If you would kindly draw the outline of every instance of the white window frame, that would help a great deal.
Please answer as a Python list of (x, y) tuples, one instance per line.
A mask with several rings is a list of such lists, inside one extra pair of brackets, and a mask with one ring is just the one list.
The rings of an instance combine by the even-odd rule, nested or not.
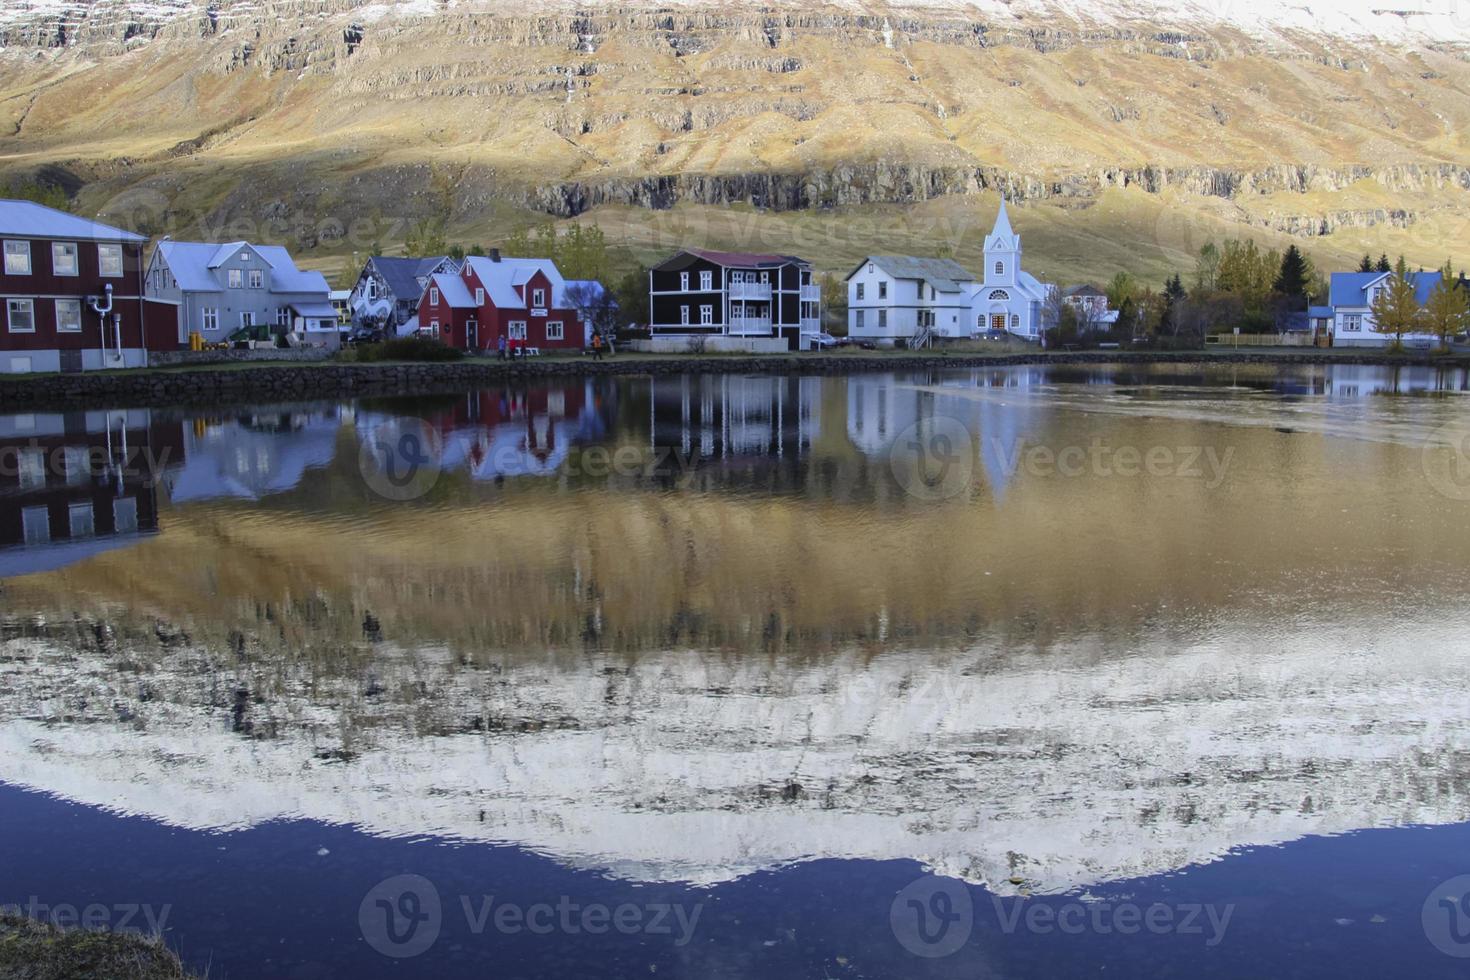
[(1005, 274), (1005, 263), (1002, 261), (997, 261), (994, 265), (995, 275), (1002, 278)]
[(249, 289), (261, 289), (265, 288), (265, 279), (264, 270), (256, 268), (249, 269), (248, 282)]
[(507, 331), (508, 339), (525, 341), (527, 338), (527, 321), (509, 321), (507, 325)]
[(476, 306), (483, 306), (485, 302), (485, 292), (483, 287), (477, 287), (475, 291), (475, 300)]
[(688, 291), (690, 287), (690, 279), (689, 274), (686, 270), (680, 273), (680, 291)]
[(243, 270), (237, 268), (227, 269), (227, 288), (236, 289), (243, 288)]
[(436, 318), (430, 320), (428, 331), (431, 337), (438, 338), (440, 334), (440, 321)]
[(89, 500), (75, 502), (68, 505), (68, 522), (71, 539), (91, 538), (96, 536), (96, 517), (93, 502)]
[[(11, 298), (6, 301), (7, 327), (8, 333), (25, 334), (32, 334), (36, 333), (35, 310), (35, 301), (31, 299)], [(15, 321), (17, 313), (23, 310), (23, 315), (29, 318), (29, 326), (24, 328), (17, 327)]]
[(540, 309), (546, 306), (544, 289), (535, 289), (532, 294), (533, 298), (533, 307)]
[(878, 300), (886, 299), (888, 295), (888, 282), (884, 280), (878, 282)]
[(241, 328), (252, 327), (256, 326), (254, 311), (241, 311), (239, 315)]
[(856, 298), (859, 302), (865, 300), (865, 284), (860, 282), (856, 284)]
[[(33, 268), (31, 242), (27, 240), (6, 239), (3, 246), (4, 258), (4, 275), (32, 275)], [(24, 259), (24, 269), (14, 268), (23, 253)], [(24, 251), (13, 251), (13, 246), (24, 246)]]
[[(80, 251), (76, 242), (53, 241), (51, 250), (52, 254), (52, 271), (55, 276), (62, 277), (76, 277), (80, 275)], [(70, 258), (70, 271), (65, 271), (62, 262), (63, 258), (69, 254)]]
[(124, 268), (125, 262), (123, 246), (119, 244), (99, 243), (97, 247), (99, 276), (103, 278), (121, 278), (125, 275)]
[(686, 326), (690, 324), (690, 307), (687, 305), (681, 305), (680, 309), (681, 325)]
[(865, 310), (857, 309), (855, 313), (854, 327), (859, 330), (864, 329), (865, 314)]
[(881, 308), (877, 310), (878, 318), (878, 329), (887, 329), (887, 308)]
[(287, 306), (278, 307), (276, 322), (279, 327), (291, 328), (292, 323), (291, 309)]
[(743, 284), (745, 281), (745, 272), (737, 270), (730, 273), (730, 282), (733, 284)]
[(431, 287), (430, 292), (430, 306), (438, 306), (440, 303), (440, 290), (436, 287)]
[(700, 320), (701, 324), (706, 326), (713, 325), (713, 306), (706, 304), (700, 306)]
[(368, 277), (366, 285), (366, 295), (369, 300), (374, 300), (378, 298), (378, 282), (374, 277)]
[(700, 272), (700, 285), (701, 291), (711, 291), (713, 288), (713, 273), (707, 269)]
[(545, 326), (546, 330), (546, 338), (548, 341), (553, 340), (565, 340), (565, 330), (563, 321), (547, 321)]
[(208, 331), (217, 331), (220, 327), (219, 307), (203, 307), (201, 310), (201, 330)]
[[(59, 298), (54, 301), (55, 305), (55, 329), (57, 333), (80, 333), (82, 329), (82, 305), (80, 299), (65, 299)], [(74, 326), (69, 327), (63, 326), (63, 309), (75, 311)]]
[(43, 505), (22, 508), (23, 541), (25, 545), (31, 546), (49, 543), (51, 539), (49, 509)]

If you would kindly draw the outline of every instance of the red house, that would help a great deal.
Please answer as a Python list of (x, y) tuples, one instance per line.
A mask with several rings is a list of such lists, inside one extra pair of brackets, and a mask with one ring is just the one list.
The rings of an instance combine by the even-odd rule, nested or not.
[(178, 306), (144, 298), (142, 236), (27, 201), (0, 199), (0, 373), (57, 372), (145, 366), (149, 350), (178, 348)]
[(437, 336), (451, 346), (466, 350), (496, 351), (501, 339), (533, 348), (581, 350), (587, 343), (587, 328), (579, 311), (572, 307), (566, 295), (566, 282), (552, 260), (503, 258), (494, 250), (489, 257), (469, 256), (458, 275), (434, 274), (421, 297), (418, 316), (421, 333)]

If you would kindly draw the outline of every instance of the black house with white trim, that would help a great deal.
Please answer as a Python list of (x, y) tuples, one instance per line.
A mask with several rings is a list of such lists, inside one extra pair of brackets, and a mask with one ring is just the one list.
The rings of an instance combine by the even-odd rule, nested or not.
[(724, 342), (710, 345), (735, 348), (752, 341), (765, 341), (768, 347), (782, 341), (789, 350), (809, 348), (812, 337), (820, 331), (821, 304), (820, 287), (815, 283), (811, 263), (792, 256), (685, 249), (650, 270), (650, 331), (656, 342), (659, 337), (703, 337)]

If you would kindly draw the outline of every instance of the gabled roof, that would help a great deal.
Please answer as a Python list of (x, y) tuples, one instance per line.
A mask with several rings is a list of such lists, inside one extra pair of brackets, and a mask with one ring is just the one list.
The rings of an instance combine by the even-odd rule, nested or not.
[(143, 236), (26, 200), (0, 199), (0, 234), (21, 238), (30, 238), (129, 243), (144, 243), (147, 239)]
[(452, 308), (474, 308), (476, 304), (462, 277), (443, 273), (438, 273), (431, 277), (431, 284), (440, 290), (442, 301)]
[(1092, 284), (1082, 284), (1070, 287), (1064, 291), (1063, 295), (1067, 297), (1106, 297), (1105, 293)]
[(501, 258), (497, 261), (489, 257), (474, 256), (466, 259), (466, 264), (477, 276), (491, 301), (498, 309), (527, 309), (527, 303), (514, 288), (525, 283), (537, 272), (543, 273), (550, 283), (552, 291), (550, 306), (558, 308), (566, 308), (564, 290), (565, 282), (554, 262), (548, 259)]
[(321, 272), (299, 270), (287, 250), (279, 246), (256, 246), (241, 241), (224, 245), (166, 240), (159, 243), (157, 249), (182, 290), (193, 292), (218, 292), (222, 287), (212, 272), (240, 250), (247, 245), (271, 267), (270, 293), (330, 293), (330, 288)]
[[(1382, 280), (1387, 279), (1392, 273), (1375, 272), (1369, 273), (1334, 273), (1331, 278), (1330, 291), (1330, 302), (1333, 307), (1364, 307), (1372, 305), (1367, 291)], [(1416, 301), (1421, 305), (1425, 304), (1442, 279), (1442, 272), (1410, 272), (1406, 277), (1414, 287)]]
[(977, 278), (953, 260), (945, 258), (928, 258), (898, 255), (873, 255), (864, 260), (845, 278), (850, 279), (868, 263), (873, 263), (897, 279), (915, 279), (927, 282), (940, 292), (950, 293), (962, 291), (962, 284), (975, 282)]
[(397, 300), (416, 301), (423, 291), (418, 280), (427, 278), (442, 264), (448, 260), (447, 256), (413, 258), (373, 256), (368, 261)]
[(723, 267), (750, 268), (772, 268), (789, 264), (810, 265), (805, 260), (792, 256), (774, 254), (729, 252), (696, 248), (685, 248), (655, 267), (660, 270), (681, 268), (688, 264), (688, 256), (705, 259)]

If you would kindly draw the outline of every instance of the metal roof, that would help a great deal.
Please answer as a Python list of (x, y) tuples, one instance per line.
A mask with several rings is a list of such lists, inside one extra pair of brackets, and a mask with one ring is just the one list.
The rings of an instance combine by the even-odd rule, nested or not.
[(145, 237), (100, 222), (64, 212), (31, 201), (0, 199), (0, 235), (26, 238), (129, 243), (141, 244), (147, 241)]
[(847, 278), (851, 279), (866, 263), (873, 263), (897, 279), (914, 279), (926, 281), (940, 292), (960, 292), (963, 284), (976, 282), (976, 277), (953, 260), (945, 258), (928, 258), (899, 255), (873, 255), (863, 260)]

